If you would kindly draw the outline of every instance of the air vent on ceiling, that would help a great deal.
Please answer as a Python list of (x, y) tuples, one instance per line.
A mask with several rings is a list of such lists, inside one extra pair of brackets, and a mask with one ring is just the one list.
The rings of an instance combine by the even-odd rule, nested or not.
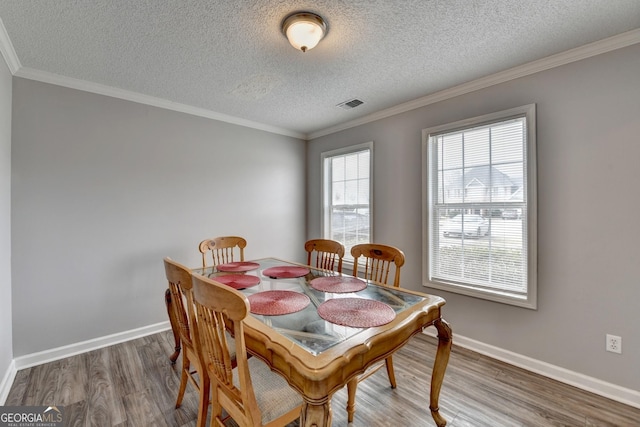
[(364, 103), (364, 102), (358, 99), (351, 99), (353, 100), (346, 101), (339, 104), (337, 106), (343, 109), (347, 110), (355, 108)]

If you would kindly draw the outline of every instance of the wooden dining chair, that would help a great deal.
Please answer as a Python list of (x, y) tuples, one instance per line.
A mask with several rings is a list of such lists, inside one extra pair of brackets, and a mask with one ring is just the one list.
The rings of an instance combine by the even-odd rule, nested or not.
[[(302, 398), (280, 375), (273, 373), (267, 365), (256, 357), (247, 358), (243, 321), (249, 314), (249, 300), (239, 291), (202, 276), (193, 275), (194, 298), (196, 309), (198, 334), (199, 338), (196, 342), (199, 347), (203, 363), (207, 367), (212, 387), (212, 416), (211, 426), (224, 426), (226, 420), (230, 417), (239, 425), (245, 427), (269, 427), (284, 426), (301, 417)], [(231, 342), (229, 344), (225, 330), (232, 327), (237, 366), (233, 369), (230, 354)]]
[[(248, 243), (244, 238), (236, 236), (222, 236), (204, 240), (199, 245), (199, 250), (202, 255), (202, 267), (214, 266), (221, 264), (237, 261), (244, 261), (244, 249)], [(207, 259), (211, 259), (211, 264), (207, 263)]]
[[(400, 269), (404, 265), (405, 259), (404, 253), (398, 248), (391, 246), (371, 243), (352, 246), (351, 253), (354, 259), (354, 263), (353, 276), (361, 275), (363, 278), (383, 284), (392, 284), (394, 287), (398, 287), (400, 283)], [(389, 283), (389, 276), (393, 271), (393, 281)], [(364, 258), (360, 264), (360, 257)], [(359, 268), (361, 263), (363, 268)]]
[[(180, 407), (184, 396), (188, 381), (198, 390), (199, 396), (197, 419), (197, 427), (205, 427), (209, 401), (210, 381), (206, 370), (202, 368), (201, 360), (195, 345), (194, 332), (196, 328), (196, 321), (192, 290), (192, 279), (190, 270), (184, 266), (168, 258), (164, 258), (164, 262), (166, 277), (169, 283), (169, 290), (171, 298), (171, 303), (170, 307), (182, 347), (182, 356), (181, 379), (175, 407)], [(197, 372), (199, 379), (194, 376)]]
[(343, 258), (345, 254), (345, 249), (341, 242), (327, 239), (314, 239), (306, 241), (305, 245), (305, 249), (307, 253), (307, 265), (314, 266), (322, 269), (336, 271), (342, 273)]
[[(403, 252), (398, 248), (391, 246), (371, 243), (352, 246), (351, 253), (354, 259), (353, 276), (357, 277), (360, 275), (365, 279), (387, 285), (389, 281), (390, 274), (393, 272), (393, 281), (391, 284), (395, 287), (399, 287), (400, 281), (400, 270), (405, 262), (405, 257)], [(396, 388), (396, 382), (392, 357), (391, 355), (385, 359), (384, 363), (377, 364), (370, 368), (364, 374), (349, 381), (347, 385), (348, 394), (347, 409), (349, 423), (353, 421), (355, 410), (355, 397), (358, 383), (372, 375), (385, 365), (388, 376), (392, 388)]]

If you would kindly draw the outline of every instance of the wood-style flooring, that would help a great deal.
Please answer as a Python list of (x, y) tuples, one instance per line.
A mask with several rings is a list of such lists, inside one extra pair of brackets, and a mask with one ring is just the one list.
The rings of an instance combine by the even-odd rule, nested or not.
[[(174, 409), (179, 380), (180, 358), (175, 366), (170, 365), (168, 357), (172, 352), (173, 335), (168, 331), (19, 371), (5, 405), (63, 405), (66, 426), (95, 426), (100, 427), (149, 426), (170, 427), (195, 426), (197, 402), (197, 394), (189, 384), (181, 409)], [(640, 410), (586, 392), (458, 347), (454, 346), (440, 397), (441, 412), (452, 427), (512, 426), (616, 426), (623, 427), (640, 426)], [(353, 427), (386, 426), (435, 427), (428, 409), (428, 394), (431, 370), (436, 347), (434, 338), (419, 335), (393, 356), (398, 388), (390, 389), (385, 369), (380, 371), (359, 385)], [(346, 426), (346, 389), (335, 394), (332, 401), (334, 426)]]

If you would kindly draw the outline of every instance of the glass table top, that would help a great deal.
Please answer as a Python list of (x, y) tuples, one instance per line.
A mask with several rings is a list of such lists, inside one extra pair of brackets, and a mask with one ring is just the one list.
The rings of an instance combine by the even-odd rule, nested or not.
[[(349, 293), (332, 293), (316, 290), (310, 284), (311, 280), (325, 276), (339, 276), (339, 274), (329, 271), (316, 269), (309, 267), (310, 273), (302, 277), (294, 278), (274, 278), (263, 275), (263, 271), (269, 268), (285, 266), (300, 266), (300, 265), (273, 258), (267, 258), (251, 261), (260, 264), (258, 268), (237, 274), (244, 274), (258, 276), (260, 280), (260, 284), (239, 290), (247, 296), (260, 292), (275, 290), (288, 290), (306, 294), (310, 298), (310, 303), (307, 307), (300, 311), (288, 314), (271, 316), (252, 314), (250, 315), (272, 328), (311, 353), (317, 355), (349, 338), (361, 333), (366, 328), (354, 328), (340, 325), (329, 322), (320, 317), (317, 311), (318, 306), (329, 299), (340, 298), (364, 298), (386, 303), (397, 314), (418, 303), (424, 301), (426, 297), (405, 292), (395, 288), (377, 285), (371, 282), (367, 282), (367, 287), (361, 291)], [(200, 274), (213, 279), (217, 276), (230, 273), (219, 271), (214, 267), (192, 269), (193, 273)]]

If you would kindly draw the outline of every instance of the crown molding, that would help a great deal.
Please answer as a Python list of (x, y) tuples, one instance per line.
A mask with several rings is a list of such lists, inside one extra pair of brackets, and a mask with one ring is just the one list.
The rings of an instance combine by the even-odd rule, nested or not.
[(220, 113), (205, 109), (175, 102), (118, 88), (60, 75), (26, 67), (21, 67), (13, 74), (17, 77), (33, 80), (102, 95), (188, 114), (273, 133), (296, 138), (306, 140), (306, 134), (301, 133)]
[(233, 116), (215, 112), (210, 110), (170, 101), (165, 99), (159, 98), (96, 83), (59, 75), (22, 66), (20, 62), (1, 18), (0, 19), (0, 51), (12, 75), (28, 79), (112, 97), (161, 108), (224, 122), (304, 140), (308, 139), (307, 134), (248, 120)]
[(126, 100), (246, 127), (309, 141), (327, 135), (399, 114), (529, 75), (611, 51), (640, 43), (640, 29), (633, 30), (544, 58), (484, 77), (373, 113), (363, 117), (307, 134), (244, 119), (196, 107), (109, 86), (63, 76), (38, 70), (22, 67), (1, 19), (0, 20), (0, 51), (11, 73), (15, 76)]
[(21, 68), (21, 64), (18, 58), (8, 34), (1, 18), (0, 19), (0, 51), (12, 75), (13, 75)]
[(640, 43), (640, 29), (636, 29), (547, 57), (453, 87), (385, 109), (357, 119), (308, 134), (306, 138), (310, 140), (409, 111), (502, 83), (550, 69), (615, 50)]

